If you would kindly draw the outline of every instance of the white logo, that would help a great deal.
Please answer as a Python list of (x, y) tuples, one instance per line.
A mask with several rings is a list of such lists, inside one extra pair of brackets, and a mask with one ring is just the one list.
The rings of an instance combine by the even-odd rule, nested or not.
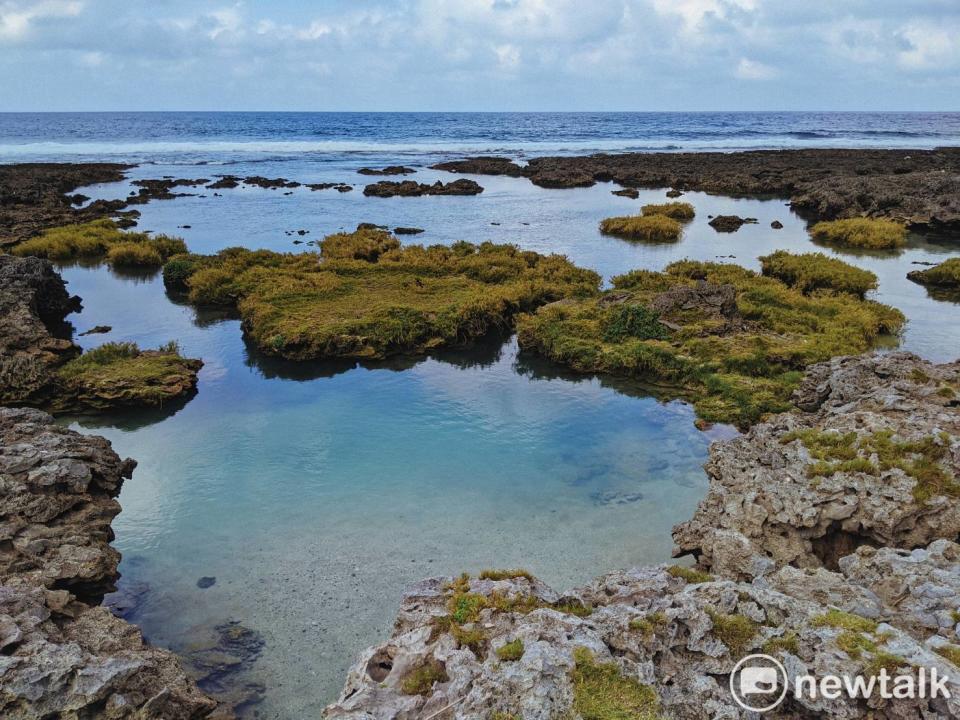
[(785, 669), (775, 658), (764, 654), (754, 654), (745, 657), (737, 663), (730, 676), (730, 689), (736, 703), (745, 710), (756, 712), (766, 712), (778, 706), (784, 699), (788, 690), (788, 681)]

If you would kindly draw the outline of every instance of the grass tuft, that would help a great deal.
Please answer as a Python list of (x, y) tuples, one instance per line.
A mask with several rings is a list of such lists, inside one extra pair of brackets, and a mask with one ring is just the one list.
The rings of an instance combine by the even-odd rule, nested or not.
[(38, 236), (25, 241), (13, 247), (11, 253), (20, 256), (35, 256), (63, 262), (85, 259), (105, 259), (109, 264), (124, 267), (160, 267), (169, 257), (188, 251), (183, 240), (163, 235), (154, 236), (144, 233), (122, 231), (112, 220), (104, 218), (86, 223), (53, 228), (44, 231)]
[(649, 204), (642, 206), (641, 211), (644, 216), (662, 215), (680, 221), (685, 221), (693, 219), (695, 215), (695, 211), (692, 204), (684, 202), (669, 202), (660, 204)]
[(960, 258), (951, 258), (933, 267), (923, 270), (913, 271), (907, 274), (908, 279), (923, 285), (946, 289), (960, 289)]
[(497, 656), (503, 661), (514, 661), (518, 660), (523, 656), (525, 648), (523, 642), (518, 638), (505, 644), (496, 650)]
[(695, 584), (710, 582), (714, 580), (713, 576), (708, 573), (691, 568), (677, 565), (674, 565), (667, 568), (667, 573), (674, 577), (682, 579), (688, 583)]
[(806, 294), (822, 289), (852, 294), (862, 299), (867, 292), (878, 287), (875, 273), (855, 267), (835, 258), (831, 258), (821, 253), (810, 253), (797, 255), (781, 250), (760, 258), (763, 275), (779, 279), (787, 285)]
[(434, 683), (446, 683), (449, 679), (444, 666), (436, 661), (430, 661), (412, 670), (402, 681), (401, 689), (404, 694), (411, 695), (421, 695), (426, 696), (432, 693)]
[(759, 630), (758, 624), (743, 615), (735, 614), (724, 614), (708, 609), (707, 612), (713, 625), (713, 634), (729, 648), (731, 655), (735, 656), (743, 654), (750, 646), (753, 639), (757, 634)]
[(528, 571), (524, 569), (484, 569), (479, 575), (480, 579), (496, 580), (495, 581), (518, 578), (523, 578), (530, 581), (534, 580), (533, 575)]
[(851, 246), (868, 249), (892, 249), (901, 247), (906, 244), (907, 229), (901, 224), (890, 220), (863, 218), (852, 218), (842, 220), (817, 222), (811, 229), (811, 234), (817, 240), (827, 243)]
[(605, 219), (600, 223), (600, 231), (605, 234), (617, 236), (632, 240), (651, 242), (672, 242), (679, 238), (681, 231), (681, 226), (678, 221), (664, 215), (653, 215), (629, 216), (618, 216)]
[(587, 648), (577, 647), (573, 654), (576, 665), (571, 675), (574, 691), (573, 710), (584, 720), (653, 720), (661, 717), (659, 710), (659, 700), (654, 690), (632, 678), (623, 677), (616, 663), (597, 663), (592, 653)]

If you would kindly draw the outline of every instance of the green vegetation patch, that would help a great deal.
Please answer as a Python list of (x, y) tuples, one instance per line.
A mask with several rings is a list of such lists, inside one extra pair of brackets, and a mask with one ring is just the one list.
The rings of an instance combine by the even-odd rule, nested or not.
[(135, 343), (113, 342), (94, 348), (71, 360), (58, 369), (59, 380), (64, 388), (64, 407), (97, 408), (119, 405), (139, 405), (157, 406), (192, 389), (196, 382), (196, 373), (202, 363), (182, 357), (176, 343), (172, 342), (155, 350), (141, 350)]
[(656, 633), (657, 628), (664, 626), (667, 622), (666, 615), (662, 612), (657, 611), (646, 615), (642, 617), (632, 619), (629, 623), (629, 630), (639, 631), (646, 639)]
[(380, 229), (363, 228), (351, 233), (339, 233), (328, 236), (320, 242), (321, 253), (326, 259), (353, 259), (374, 262), (386, 252), (400, 248), (400, 241), (388, 232)]
[(487, 579), (495, 581), (518, 578), (523, 578), (532, 581), (534, 578), (530, 572), (524, 569), (484, 569), (479, 575), (479, 579)]
[(874, 621), (855, 614), (835, 609), (830, 609), (824, 614), (817, 616), (812, 619), (813, 626), (818, 627), (830, 627), (858, 633), (872, 633), (876, 632), (878, 624)]
[(503, 661), (514, 661), (518, 660), (523, 656), (525, 648), (521, 639), (517, 638), (505, 644), (496, 650), (497, 656)]
[[(379, 358), (398, 353), (418, 353), (442, 346), (461, 345), (494, 330), (511, 328), (514, 315), (563, 298), (595, 296), (600, 280), (596, 273), (578, 268), (561, 256), (544, 256), (508, 245), (456, 243), (452, 246), (411, 246), (387, 249), (376, 255), (375, 262), (338, 256), (349, 251), (352, 241), (339, 237), (321, 251), (334, 247), (334, 257), (315, 253), (287, 254), (231, 248), (212, 256), (187, 255), (172, 257), (163, 274), (169, 288), (186, 291), (193, 303), (237, 306), (247, 335), (264, 351), (292, 359), (311, 359), (327, 357)], [(357, 244), (365, 244), (372, 231), (352, 233)]]
[(934, 651), (956, 666), (960, 668), (960, 647), (948, 643), (946, 643), (935, 648)]
[(824, 287), (808, 295), (776, 278), (764, 276), (734, 265), (681, 260), (670, 265), (662, 272), (638, 270), (613, 278), (613, 288), (601, 295), (552, 304), (517, 319), (520, 348), (540, 354), (575, 371), (630, 376), (677, 391), (677, 396), (693, 398), (698, 417), (710, 422), (730, 422), (742, 428), (757, 422), (767, 413), (792, 409), (790, 398), (807, 366), (840, 355), (856, 354), (869, 350), (881, 335), (899, 332), (906, 319), (894, 308)]
[(907, 229), (901, 224), (891, 220), (863, 218), (852, 218), (842, 220), (817, 222), (811, 229), (811, 234), (815, 239), (826, 243), (851, 246), (868, 249), (892, 249), (904, 246), (906, 242)]
[(573, 654), (576, 665), (571, 674), (574, 692), (573, 710), (584, 720), (654, 720), (661, 717), (659, 709), (659, 699), (653, 689), (631, 678), (623, 677), (616, 663), (598, 663), (587, 648), (577, 647)]
[(434, 683), (446, 683), (449, 679), (444, 666), (436, 661), (431, 661), (414, 668), (404, 679), (401, 684), (401, 689), (404, 694), (411, 695), (421, 695), (426, 696), (432, 693)]
[(807, 294), (820, 289), (849, 293), (862, 299), (867, 292), (877, 288), (878, 280), (874, 273), (856, 267), (837, 259), (829, 257), (821, 253), (811, 253), (795, 255), (781, 250), (760, 258), (763, 275), (779, 279), (787, 285)]
[(756, 637), (760, 625), (743, 615), (737, 614), (726, 614), (708, 609), (708, 614), (713, 625), (713, 634), (730, 649), (731, 655), (740, 655), (751, 646), (751, 641)]
[(677, 240), (681, 233), (681, 224), (676, 220), (665, 215), (656, 214), (652, 215), (626, 216), (617, 216), (604, 219), (600, 224), (600, 230), (603, 234), (612, 235), (628, 239), (649, 242), (671, 242)]
[(146, 233), (121, 231), (113, 221), (104, 218), (86, 223), (53, 228), (44, 231), (38, 236), (25, 241), (12, 248), (11, 253), (20, 256), (36, 256), (62, 262), (86, 259), (104, 259), (111, 265), (130, 267), (159, 267), (173, 255), (186, 253), (187, 249), (184, 240), (163, 235), (151, 235)]
[(933, 267), (924, 270), (914, 271), (907, 274), (907, 278), (914, 282), (928, 286), (947, 289), (960, 289), (960, 258), (951, 258)]
[(950, 450), (950, 436), (944, 433), (937, 436), (926, 436), (917, 440), (897, 441), (892, 430), (882, 430), (860, 435), (855, 432), (844, 433), (807, 429), (788, 433), (781, 438), (781, 444), (787, 444), (798, 439), (816, 461), (807, 467), (807, 477), (830, 477), (837, 473), (860, 472), (875, 475), (897, 468), (916, 481), (912, 492), (916, 501), (921, 504), (938, 495), (960, 497), (960, 484), (945, 461)]
[(695, 215), (695, 211), (692, 204), (684, 202), (667, 202), (669, 203), (643, 205), (641, 211), (644, 216), (662, 215), (676, 220), (685, 221), (693, 219)]
[(788, 652), (795, 655), (799, 654), (799, 637), (794, 631), (786, 631), (783, 635), (770, 638), (763, 643), (762, 648), (763, 653), (770, 655), (780, 652)]
[(715, 578), (708, 573), (692, 568), (676, 565), (674, 565), (667, 568), (667, 573), (674, 577), (682, 579), (688, 583), (695, 584), (710, 582)]

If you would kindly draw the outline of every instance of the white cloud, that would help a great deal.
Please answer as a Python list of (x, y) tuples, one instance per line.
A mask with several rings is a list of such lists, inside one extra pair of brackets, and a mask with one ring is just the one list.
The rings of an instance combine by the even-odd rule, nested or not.
[(764, 80), (774, 78), (778, 74), (776, 68), (757, 61), (751, 60), (747, 58), (741, 58), (736, 67), (734, 74), (737, 78), (748, 80)]
[(71, 17), (79, 15), (83, 8), (83, 3), (78, 0), (42, 0), (38, 2), (21, 2), (14, 0), (8, 0), (0, 3), (0, 38), (17, 39), (26, 35), (34, 21), (49, 18)]
[(512, 70), (519, 66), (520, 62), (520, 49), (513, 45), (505, 44), (494, 47), (494, 51), (497, 57), (499, 67), (506, 70)]
[(920, 70), (949, 67), (960, 63), (960, 24), (951, 26), (935, 25), (925, 22), (909, 23), (898, 35), (906, 47), (897, 54), (897, 59), (900, 66), (910, 70)]

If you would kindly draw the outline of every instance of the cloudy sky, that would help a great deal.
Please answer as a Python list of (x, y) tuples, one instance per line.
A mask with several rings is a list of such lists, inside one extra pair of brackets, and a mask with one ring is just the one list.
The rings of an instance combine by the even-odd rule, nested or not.
[(191, 0), (0, 0), (0, 111), (27, 110), (269, 109), (280, 110), (687, 110), (710, 109), (960, 109), (960, 0), (325, 0), (217, 1)]

